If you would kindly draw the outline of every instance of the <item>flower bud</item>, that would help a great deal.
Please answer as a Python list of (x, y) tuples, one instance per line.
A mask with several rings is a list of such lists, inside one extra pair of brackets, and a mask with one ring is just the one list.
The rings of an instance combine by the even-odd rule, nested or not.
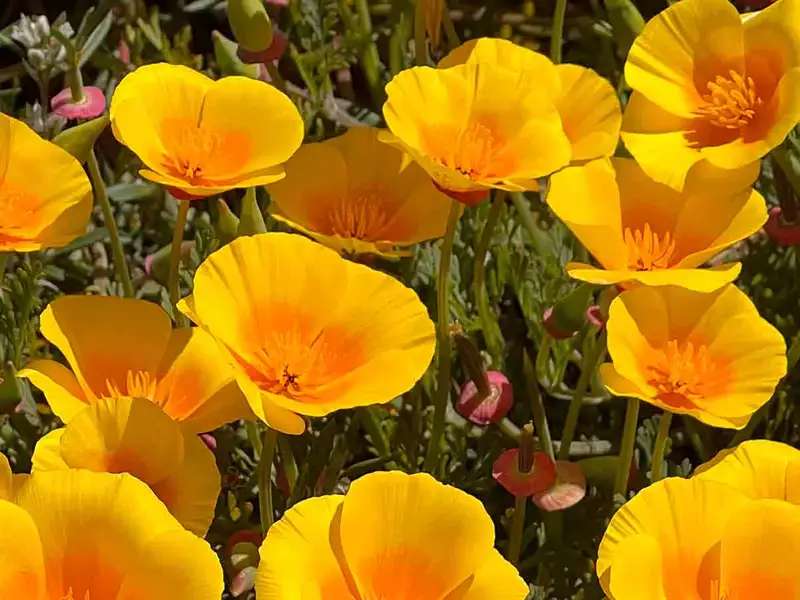
[(271, 22), (264, 6), (262, 0), (228, 0), (228, 19), (235, 38), (241, 48), (248, 52), (257, 53), (266, 51), (272, 43), (273, 35)]
[(786, 222), (783, 217), (782, 207), (776, 206), (770, 209), (768, 219), (763, 228), (765, 232), (772, 241), (780, 246), (795, 246), (800, 245), (800, 224), (791, 224)]
[(521, 431), (520, 435), (519, 448), (508, 450), (502, 453), (493, 464), (493, 478), (510, 493), (516, 497), (525, 497), (546, 491), (556, 482), (555, 466), (553, 461), (545, 452), (534, 452), (533, 426), (529, 423)]
[(586, 310), (592, 295), (592, 286), (582, 283), (566, 296), (544, 312), (543, 319), (544, 328), (550, 336), (556, 339), (565, 339), (573, 336), (584, 325), (586, 317)]
[(107, 116), (103, 116), (70, 128), (63, 131), (53, 139), (53, 142), (58, 145), (71, 154), (82, 163), (87, 160), (96, 140), (105, 129), (108, 124), (109, 120)]
[(507, 415), (513, 405), (513, 388), (507, 377), (499, 371), (489, 371), (485, 373), (488, 383), (488, 394), (482, 395), (479, 390), (474, 380), (467, 381), (461, 389), (456, 407), (458, 413), (476, 425), (485, 426), (491, 423), (497, 423)]
[(586, 478), (580, 465), (567, 461), (557, 461), (555, 465), (556, 480), (552, 486), (546, 490), (533, 495), (532, 500), (539, 508), (548, 512), (566, 509), (576, 504), (586, 496)]

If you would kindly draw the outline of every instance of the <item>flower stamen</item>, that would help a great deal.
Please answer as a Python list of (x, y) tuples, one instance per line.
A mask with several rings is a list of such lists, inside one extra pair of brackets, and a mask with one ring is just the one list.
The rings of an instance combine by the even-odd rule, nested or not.
[(705, 105), (696, 110), (696, 115), (706, 120), (712, 125), (728, 129), (737, 129), (747, 126), (752, 122), (763, 102), (756, 89), (755, 83), (752, 77), (742, 75), (734, 70), (729, 70), (728, 76), (718, 75), (706, 84), (709, 93), (702, 96)]
[(681, 344), (676, 340), (671, 340), (657, 353), (654, 362), (646, 368), (648, 383), (656, 389), (657, 397), (667, 405), (684, 408), (694, 406), (696, 400), (705, 397), (724, 386), (727, 376), (725, 367), (712, 357), (706, 345), (689, 342)]
[(333, 234), (346, 238), (352, 238), (370, 241), (377, 240), (384, 228), (390, 221), (390, 215), (385, 211), (386, 206), (382, 199), (386, 195), (384, 190), (369, 188), (356, 191), (347, 197), (339, 200), (329, 214), (329, 226)]
[(624, 239), (627, 251), (628, 267), (638, 271), (645, 271), (669, 268), (671, 261), (675, 252), (676, 243), (670, 232), (660, 235), (652, 230), (648, 222), (643, 229), (635, 229), (625, 228)]

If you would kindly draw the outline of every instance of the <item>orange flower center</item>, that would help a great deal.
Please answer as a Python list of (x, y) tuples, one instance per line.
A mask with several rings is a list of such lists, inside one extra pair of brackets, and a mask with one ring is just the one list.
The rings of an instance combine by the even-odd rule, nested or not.
[(653, 361), (646, 369), (649, 384), (656, 389), (658, 398), (667, 405), (678, 408), (689, 408), (695, 406), (695, 401), (721, 391), (728, 379), (728, 373), (724, 364), (711, 355), (706, 345), (687, 342), (682, 344), (675, 340), (670, 340), (655, 356)]
[(30, 229), (39, 228), (39, 219), (37, 213), (41, 203), (39, 198), (8, 182), (0, 182), (0, 240), (5, 238), (12, 239), (23, 239), (29, 236)]
[(629, 268), (639, 271), (645, 271), (668, 268), (675, 252), (675, 241), (669, 232), (660, 235), (652, 230), (650, 225), (646, 223), (643, 229), (635, 229), (625, 228), (624, 239), (627, 251), (628, 263)]
[(223, 180), (233, 174), (246, 163), (250, 153), (250, 142), (246, 135), (235, 132), (219, 131), (201, 126), (188, 119), (176, 119), (172, 118), (163, 120), (161, 127), (161, 134), (167, 147), (167, 151), (161, 160), (167, 173), (196, 185), (210, 184), (214, 180)]
[(263, 390), (298, 400), (311, 402), (328, 397), (323, 388), (330, 389), (331, 384), (357, 368), (364, 360), (362, 346), (357, 336), (349, 333), (341, 327), (331, 326), (319, 328), (307, 318), (291, 313), (290, 309), (276, 307), (263, 313), (269, 315), (263, 324), (263, 342), (258, 350), (253, 353), (254, 360), (248, 361), (241, 357), (234, 355), (250, 378)]
[(143, 371), (128, 371), (125, 384), (124, 389), (120, 389), (117, 383), (110, 380), (106, 380), (106, 384), (109, 397), (116, 398), (125, 396), (139, 398), (144, 398), (152, 401), (156, 400), (158, 384), (157, 380), (151, 373)]
[(333, 234), (346, 238), (353, 238), (367, 240), (377, 240), (392, 217), (387, 213), (384, 199), (386, 191), (376, 188), (367, 188), (353, 193), (347, 197), (339, 199), (328, 215), (330, 229)]
[(61, 600), (91, 600), (90, 591), (89, 593), (88, 589), (82, 597), (76, 597), (73, 592), (71, 586)]
[(702, 96), (704, 103), (695, 113), (715, 126), (728, 129), (738, 129), (749, 125), (756, 116), (759, 108), (763, 103), (757, 91), (752, 77), (742, 75), (734, 70), (729, 70), (728, 76), (718, 75), (714, 80), (706, 83), (708, 92)]
[(442, 126), (432, 128), (425, 137), (427, 153), (443, 166), (473, 180), (479, 181), (486, 178), (496, 177), (510, 171), (512, 167), (507, 159), (501, 159), (500, 154), (505, 145), (505, 140), (496, 129), (484, 121), (475, 120), (463, 131), (454, 130), (452, 127)]

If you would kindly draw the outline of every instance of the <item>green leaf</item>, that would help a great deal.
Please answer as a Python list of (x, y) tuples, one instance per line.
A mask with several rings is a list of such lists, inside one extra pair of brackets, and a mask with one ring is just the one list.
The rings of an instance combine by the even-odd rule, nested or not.
[(137, 202), (153, 198), (159, 187), (153, 184), (139, 183), (122, 183), (108, 187), (108, 194), (112, 201), (120, 203), (129, 202)]

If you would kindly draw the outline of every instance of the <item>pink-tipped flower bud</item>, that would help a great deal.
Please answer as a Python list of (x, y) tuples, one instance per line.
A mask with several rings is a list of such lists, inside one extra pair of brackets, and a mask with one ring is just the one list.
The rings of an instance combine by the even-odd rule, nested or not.
[(599, 305), (593, 305), (588, 307), (586, 311), (586, 320), (592, 325), (598, 328), (598, 329), (602, 329), (605, 325), (606, 320), (604, 315)]
[(763, 228), (768, 237), (779, 246), (795, 246), (800, 245), (800, 224), (791, 224), (784, 221), (781, 207), (777, 206), (770, 209), (768, 219)]
[(585, 323), (587, 307), (592, 296), (592, 286), (582, 283), (566, 296), (558, 301), (554, 306), (546, 309), (543, 315), (543, 325), (548, 334), (555, 339), (565, 339), (571, 337), (577, 333)]
[(553, 486), (556, 480), (555, 464), (545, 452), (533, 452), (533, 466), (529, 471), (521, 470), (519, 464), (520, 450), (515, 448), (503, 452), (494, 463), (492, 473), (493, 477), (503, 488), (516, 497), (525, 497), (544, 492)]
[(101, 89), (93, 86), (83, 86), (83, 100), (74, 102), (72, 93), (69, 88), (64, 89), (51, 99), (51, 107), (54, 113), (68, 119), (91, 119), (103, 114), (106, 107), (106, 99)]
[(551, 487), (532, 496), (532, 501), (541, 509), (549, 512), (563, 510), (575, 505), (585, 497), (586, 491), (586, 477), (579, 464), (566, 461), (556, 461), (555, 468), (556, 479)]
[(507, 377), (499, 371), (487, 371), (486, 375), (489, 385), (488, 395), (481, 394), (476, 383), (472, 380), (467, 381), (462, 388), (456, 406), (458, 413), (476, 425), (485, 426), (491, 423), (497, 423), (507, 415), (513, 405), (513, 388)]

